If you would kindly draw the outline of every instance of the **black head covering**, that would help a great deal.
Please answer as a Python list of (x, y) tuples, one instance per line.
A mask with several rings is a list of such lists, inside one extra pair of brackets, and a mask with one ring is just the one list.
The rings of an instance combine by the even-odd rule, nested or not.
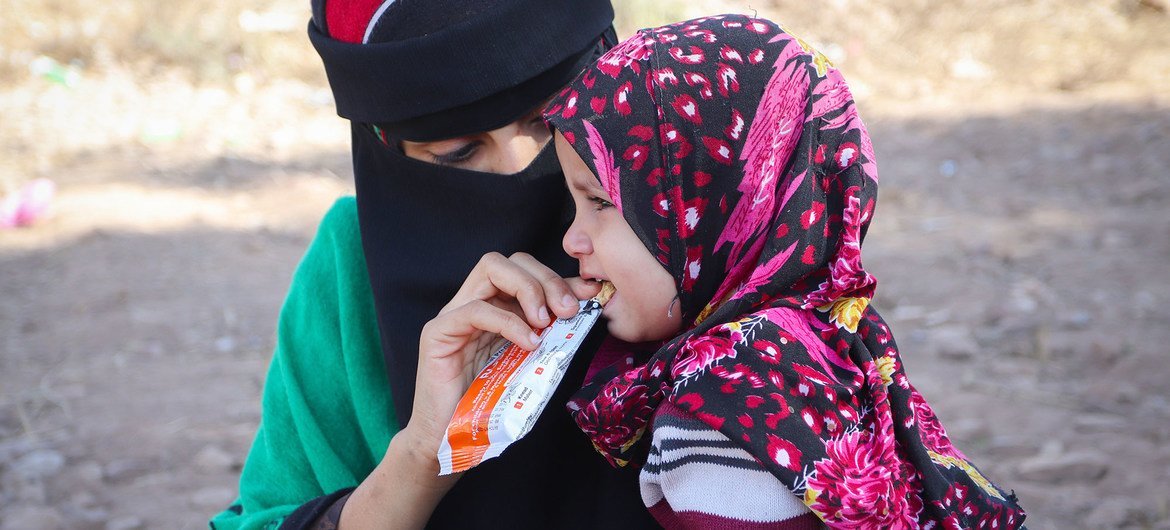
[[(527, 251), (565, 277), (576, 273), (576, 263), (561, 250), (560, 240), (571, 219), (571, 203), (551, 144), (545, 147), (526, 169), (508, 176), (434, 165), (404, 156), (396, 140), (427, 141), (494, 129), (522, 117), (570, 81), (582, 67), (616, 42), (611, 27), (613, 12), (608, 0), (499, 0), (492, 2), (465, 0), (397, 0), (379, 12), (362, 45), (332, 38), (324, 0), (314, 0), (314, 23), (308, 28), (311, 41), (323, 59), (340, 116), (350, 119), (359, 221), (398, 424), (408, 423), (414, 400), (419, 331), (452, 297), (483, 253)], [(551, 404), (529, 435), (500, 456), (468, 472), (434, 511), (429, 527), (589, 528), (651, 527), (655, 525), (639, 499), (636, 470), (613, 470), (597, 455), (562, 407), (581, 380), (600, 339), (599, 335), (586, 342)], [(386, 143), (377, 131), (385, 131), (392, 141)]]
[[(340, 116), (355, 122), (381, 124), (399, 138), (418, 141), (434, 140), (495, 129), (523, 115), (570, 81), (592, 59), (599, 37), (611, 27), (613, 12), (608, 0), (499, 0), (492, 2), (472, 2), (465, 0), (395, 0), (387, 8), (369, 32), (367, 43), (353, 43), (331, 38), (327, 24), (310, 24), (308, 36), (323, 60)], [(325, 20), (325, 0), (315, 0), (314, 20)], [(435, 13), (435, 19), (417, 13)]]

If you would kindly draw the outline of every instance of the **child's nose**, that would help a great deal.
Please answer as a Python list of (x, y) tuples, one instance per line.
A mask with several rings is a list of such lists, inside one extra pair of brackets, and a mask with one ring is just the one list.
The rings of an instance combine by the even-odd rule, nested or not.
[(565, 233), (562, 240), (562, 244), (565, 251), (571, 256), (578, 258), (581, 256), (591, 253), (592, 250), (591, 243), (587, 235), (578, 228), (576, 220)]

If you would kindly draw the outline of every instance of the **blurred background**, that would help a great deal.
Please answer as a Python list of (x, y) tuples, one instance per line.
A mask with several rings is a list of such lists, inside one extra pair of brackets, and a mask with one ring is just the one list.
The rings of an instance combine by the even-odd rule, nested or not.
[[(305, 0), (126, 0), (88, 4), (58, 0), (0, 0), (0, 317), (0, 529), (81, 529), (197, 528), (234, 499), (237, 476), (259, 418), (259, 398), (281, 301), (293, 270), (324, 211), (339, 196), (352, 193), (347, 124), (335, 115), (322, 69), (304, 34), (309, 9)], [(1170, 528), (1170, 372), (1165, 351), (1170, 339), (1170, 8), (1168, 0), (921, 0), (733, 1), (617, 0), (619, 36), (650, 25), (721, 12), (755, 13), (775, 20), (820, 48), (849, 78), (875, 144), (882, 180), (879, 209), (866, 243), (866, 265), (881, 280), (874, 304), (890, 319), (912, 377), (962, 447), (996, 483), (1015, 490), (1030, 513), (1031, 529)]]

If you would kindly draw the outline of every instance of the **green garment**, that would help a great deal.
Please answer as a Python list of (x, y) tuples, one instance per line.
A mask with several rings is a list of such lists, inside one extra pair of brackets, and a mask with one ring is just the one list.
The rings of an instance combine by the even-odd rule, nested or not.
[(261, 423), (241, 474), (238, 501), (231, 507), (209, 521), (215, 530), (276, 528), (286, 516), (308, 500), (360, 483), (378, 464), (398, 426), (391, 400), (361, 240), (354, 197), (339, 198), (324, 218), (296, 272), (279, 317), (277, 344), (263, 391)]

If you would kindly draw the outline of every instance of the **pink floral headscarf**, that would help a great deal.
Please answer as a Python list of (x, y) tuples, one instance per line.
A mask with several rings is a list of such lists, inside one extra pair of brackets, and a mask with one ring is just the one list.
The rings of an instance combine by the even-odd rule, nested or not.
[(830, 526), (848, 528), (1017, 528), (1025, 517), (1015, 498), (993, 484), (952, 444), (931, 409), (908, 380), (889, 327), (869, 304), (877, 281), (862, 267), (860, 248), (874, 211), (878, 178), (872, 147), (844, 79), (826, 58), (770, 21), (734, 15), (698, 19), (642, 31), (611, 50), (552, 101), (545, 119), (566, 137), (592, 170), (646, 247), (676, 279), (684, 321), (693, 323), (640, 366), (602, 371), (570, 407), (578, 424), (609, 461), (618, 466), (643, 457), (642, 437), (658, 405), (668, 399), (747, 449)]

